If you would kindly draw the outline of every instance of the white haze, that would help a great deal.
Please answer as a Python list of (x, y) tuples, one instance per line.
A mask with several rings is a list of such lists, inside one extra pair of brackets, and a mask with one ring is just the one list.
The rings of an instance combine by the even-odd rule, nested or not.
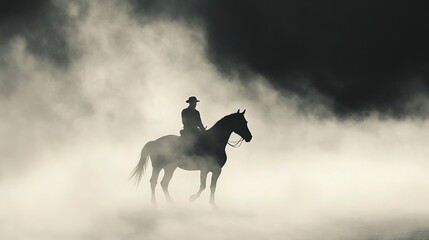
[[(429, 205), (428, 122), (419, 120), (393, 121), (372, 117), (363, 121), (338, 121), (331, 119), (322, 120), (300, 113), (298, 99), (281, 97), (257, 75), (244, 86), (219, 74), (204, 54), (204, 33), (176, 22), (160, 21), (137, 23), (130, 15), (129, 8), (118, 1), (92, 1), (87, 5), (88, 17), (80, 15), (82, 5), (74, 3), (62, 4), (78, 28), (69, 34), (69, 42), (78, 57), (67, 70), (58, 69), (54, 65), (27, 52), (25, 40), (18, 37), (10, 42), (9, 51), (0, 55), (7, 64), (0, 68), (2, 123), (0, 127), (0, 239), (57, 239), (351, 239), (429, 239)], [(146, 142), (167, 134), (177, 134), (181, 127), (180, 112), (190, 94), (202, 99), (198, 106), (205, 125), (212, 126), (218, 119), (239, 109), (247, 109), (246, 116), (254, 138), (237, 149), (228, 148), (228, 161), (218, 182), (217, 199), (220, 211), (213, 211), (208, 203), (208, 189), (196, 203), (188, 203), (187, 199), (199, 186), (199, 173), (176, 170), (169, 190), (176, 202), (175, 207), (167, 205), (158, 186), (159, 206), (151, 206), (148, 180), (151, 170), (150, 166), (140, 186), (136, 189), (127, 178), (138, 161), (140, 149)], [(319, 105), (313, 110), (325, 112)], [(233, 134), (232, 141), (240, 138)]]

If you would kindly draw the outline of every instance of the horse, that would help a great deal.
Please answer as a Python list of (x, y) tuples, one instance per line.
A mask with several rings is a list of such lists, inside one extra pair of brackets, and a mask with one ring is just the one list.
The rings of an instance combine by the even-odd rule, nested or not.
[(172, 178), (174, 171), (178, 168), (190, 171), (200, 171), (200, 186), (198, 191), (189, 198), (191, 202), (199, 198), (201, 194), (206, 187), (206, 181), (208, 173), (212, 173), (210, 189), (210, 204), (215, 206), (215, 193), (217, 181), (226, 162), (227, 158), (225, 149), (231, 134), (234, 132), (240, 136), (240, 143), (244, 140), (249, 143), (253, 137), (247, 125), (247, 121), (244, 116), (246, 109), (241, 113), (239, 109), (237, 112), (226, 116), (215, 123), (213, 127), (198, 135), (190, 144), (188, 139), (174, 135), (167, 135), (153, 141), (147, 142), (142, 149), (140, 159), (137, 165), (132, 172), (130, 178), (135, 178), (136, 184), (140, 182), (147, 164), (149, 157), (152, 163), (152, 175), (150, 179), (151, 191), (151, 203), (156, 204), (155, 188), (157, 184), (159, 173), (163, 168), (164, 174), (161, 184), (166, 200), (173, 204), (168, 188), (169, 183)]

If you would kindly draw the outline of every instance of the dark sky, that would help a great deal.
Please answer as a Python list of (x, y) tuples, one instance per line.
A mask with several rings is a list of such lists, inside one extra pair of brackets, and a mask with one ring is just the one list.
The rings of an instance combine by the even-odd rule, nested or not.
[[(339, 117), (364, 116), (370, 112), (377, 112), (383, 115), (396, 118), (409, 117), (426, 117), (429, 113), (427, 105), (429, 68), (429, 5), (428, 1), (371, 0), (353, 0), (349, 1), (337, 0), (264, 1), (190, 0), (183, 1), (173, 0), (129, 0), (134, 11), (133, 16), (142, 21), (164, 18), (181, 21), (193, 27), (197, 26), (205, 32), (207, 43), (207, 56), (223, 74), (239, 73), (244, 84), (252, 74), (262, 75), (274, 86), (288, 95), (299, 95), (309, 104), (319, 101), (322, 95), (326, 105)], [(50, 0), (37, 0), (35, 1), (5, 1), (0, 11), (0, 41), (4, 43), (17, 36), (24, 37), (28, 42), (29, 51), (61, 65), (67, 65), (71, 58), (71, 52), (67, 43), (67, 31), (71, 26), (67, 18)]]
[(235, 72), (260, 74), (268, 79), (272, 84), (288, 93), (295, 93), (312, 102), (312, 95), (316, 92), (328, 98), (332, 110), (339, 116), (364, 115), (371, 111), (394, 117), (415, 116), (427, 116), (426, 101), (418, 101), (417, 96), (427, 96), (428, 91), (429, 61), (429, 4), (425, 1), (371, 0), (359, 0), (345, 1), (341, 0), (259, 1), (237, 0), (175, 1), (133, 0), (135, 8), (141, 14), (182, 20), (202, 26), (206, 33), (208, 44), (208, 55), (220, 70), (227, 74)]
[(72, 56), (67, 40), (67, 31), (70, 27), (67, 17), (63, 10), (48, 0), (33, 0), (29, 1), (23, 0), (6, 0), (1, 2), (0, 13), (0, 50), (10, 41), (20, 37), (25, 39), (27, 44), (27, 49), (31, 52), (41, 57), (54, 63), (58, 66), (63, 66), (68, 64)]

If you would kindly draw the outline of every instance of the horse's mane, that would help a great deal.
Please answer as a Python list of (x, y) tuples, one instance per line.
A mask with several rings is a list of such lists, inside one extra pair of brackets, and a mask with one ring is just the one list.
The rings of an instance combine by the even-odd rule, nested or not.
[(227, 115), (222, 118), (215, 123), (215, 124), (208, 130), (217, 128), (219, 127), (223, 127), (227, 124), (228, 124), (231, 118), (232, 117), (238, 113), (233, 113), (228, 115)]

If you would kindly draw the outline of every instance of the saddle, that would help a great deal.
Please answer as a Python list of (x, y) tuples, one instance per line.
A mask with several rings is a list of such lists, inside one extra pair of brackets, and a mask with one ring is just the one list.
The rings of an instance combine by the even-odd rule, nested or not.
[(202, 133), (201, 131), (196, 131), (182, 130), (181, 129), (180, 134), (179, 142), (183, 149), (185, 154), (190, 155), (198, 154), (200, 148), (198, 142), (199, 144), (200, 139), (199, 139)]

